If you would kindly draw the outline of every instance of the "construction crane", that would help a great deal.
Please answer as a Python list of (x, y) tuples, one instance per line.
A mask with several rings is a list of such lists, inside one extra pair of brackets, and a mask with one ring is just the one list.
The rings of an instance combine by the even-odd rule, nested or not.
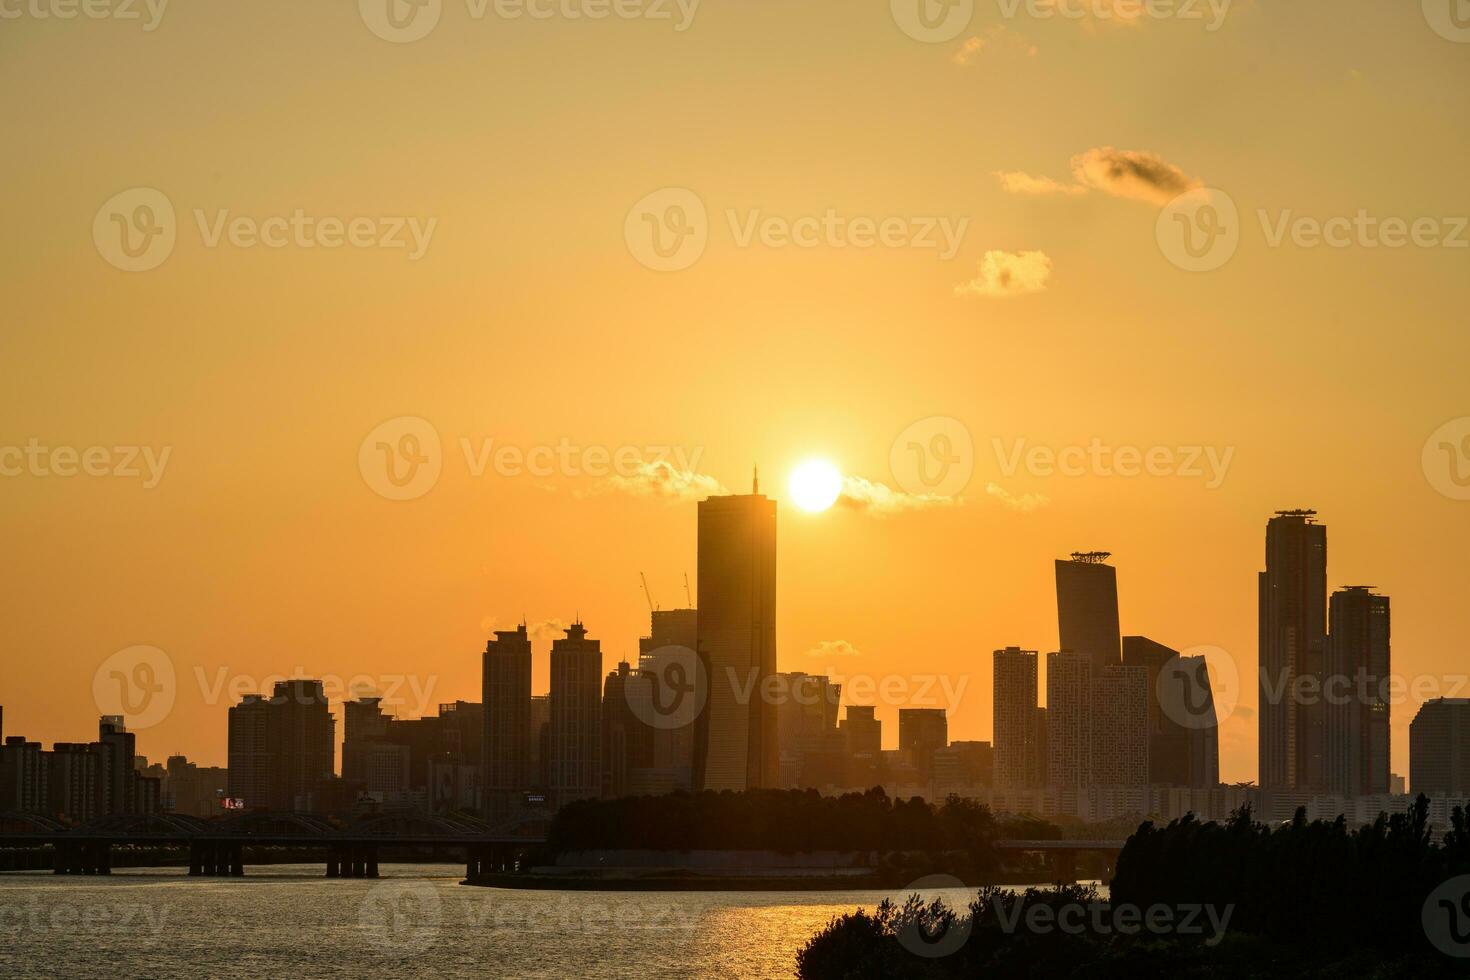
[(684, 580), (686, 595), (687, 608), (694, 608), (689, 582), (689, 578), (686, 571), (684, 574)]
[(642, 586), (651, 612), (655, 612), (659, 609), (652, 599), (651, 592), (647, 583), (646, 574), (640, 571), (640, 578), (642, 582)]

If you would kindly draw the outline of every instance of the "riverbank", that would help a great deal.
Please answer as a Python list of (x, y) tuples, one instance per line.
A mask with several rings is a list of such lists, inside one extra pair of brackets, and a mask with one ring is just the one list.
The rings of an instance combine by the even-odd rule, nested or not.
[[(717, 891), (782, 892), (870, 890), (888, 890), (905, 888), (923, 874), (881, 872), (839, 875), (768, 875), (641, 874), (632, 872), (601, 871), (594, 873), (538, 873), (532, 871), (482, 874), (461, 883), (469, 886), (526, 890), (633, 892), (690, 892)], [(985, 881), (964, 881), (964, 888), (977, 889), (985, 885), (1008, 886), (1049, 885), (1042, 874), (1018, 872), (988, 876)]]

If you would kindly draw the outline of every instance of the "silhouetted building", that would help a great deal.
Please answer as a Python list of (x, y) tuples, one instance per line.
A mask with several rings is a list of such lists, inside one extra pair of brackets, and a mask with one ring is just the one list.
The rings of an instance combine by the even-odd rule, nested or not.
[(68, 823), (81, 824), (93, 820), (97, 815), (97, 776), (99, 753), (95, 744), (77, 743), (55, 743), (47, 764), (48, 787), (46, 808), (51, 815)]
[(342, 750), (342, 778), (350, 782), (361, 784), (365, 789), (368, 778), (367, 745), (383, 740), (386, 733), (389, 719), (382, 711), (382, 699), (378, 697), (364, 697), (344, 703), (344, 732)]
[(97, 788), (97, 812), (99, 816), (138, 813), (135, 774), (133, 762), (136, 752), (136, 735), (127, 731), (122, 716), (103, 716), (99, 721)]
[(1107, 666), (1093, 679), (1092, 747), (1091, 782), (1103, 786), (1126, 786), (1145, 787), (1149, 782), (1149, 703), (1148, 672), (1144, 667)]
[(1143, 636), (1125, 636), (1122, 641), (1124, 666), (1145, 669), (1147, 696), (1147, 727), (1149, 747), (1148, 783), (1169, 786), (1191, 786), (1190, 730), (1164, 710), (1160, 700), (1160, 677), (1166, 666), (1179, 655), (1178, 651)]
[(1259, 782), (1263, 791), (1321, 792), (1325, 787), (1325, 706), (1321, 697), (1293, 697), (1298, 681), (1320, 693), (1325, 668), (1327, 543), (1326, 526), (1316, 523), (1314, 511), (1281, 511), (1268, 522), (1266, 538), (1266, 568), (1259, 576)]
[(759, 494), (758, 480), (749, 496), (715, 496), (698, 504), (698, 651), (708, 668), (709, 701), (698, 722), (694, 763), (694, 782), (698, 788), (739, 791), (750, 788), (775, 788), (779, 777), (776, 713), (762, 693), (766, 678), (776, 673), (776, 502)]
[(775, 700), (780, 767), (780, 785), (787, 788), (819, 787), (838, 784), (843, 780), (842, 741), (838, 733), (838, 719), (841, 685), (831, 683), (829, 677), (793, 672), (778, 675), (782, 680)]
[(848, 705), (839, 729), (846, 761), (846, 770), (843, 782), (847, 787), (865, 789), (881, 785), (885, 777), (882, 771), (881, 724), (875, 717), (875, 707)]
[(947, 718), (944, 709), (918, 708), (900, 708), (899, 713), (899, 747), (905, 763), (916, 770), (922, 783), (932, 780), (934, 752), (948, 745)]
[(1425, 794), (1433, 798), (1470, 798), (1470, 698), (1438, 698), (1423, 703), (1410, 726), (1410, 762), (1409, 789), (1414, 794)]
[(494, 639), (488, 642), (483, 657), (482, 679), (483, 683), (484, 724), (482, 760), (485, 809), (489, 815), (505, 814), (515, 799), (535, 782), (532, 772), (533, 742), (540, 734), (533, 727), (531, 715), (532, 691), (532, 647), (525, 623), (513, 631), (496, 631)]
[(598, 797), (601, 792), (601, 726), (602, 658), (599, 641), (588, 639), (584, 626), (579, 621), (567, 629), (565, 638), (554, 640), (551, 653), (550, 746), (549, 772), (552, 799), (558, 807), (577, 800)]
[(1047, 784), (1064, 792), (1072, 792), (1092, 782), (1091, 765), (1093, 658), (1083, 652), (1059, 651), (1047, 654)]
[(602, 795), (611, 799), (629, 795), (630, 771), (634, 768), (648, 768), (651, 763), (653, 730), (636, 717), (629, 702), (627, 686), (635, 675), (629, 663), (621, 660), (615, 670), (608, 673), (603, 683), (602, 728)]
[(1085, 654), (1091, 660), (1094, 673), (1105, 667), (1121, 665), (1121, 647), (1116, 570), (1104, 561), (1110, 556), (1105, 552), (1074, 553), (1070, 560), (1058, 560), (1055, 564), (1059, 631), (1059, 650)]
[(11, 811), (40, 814), (48, 813), (48, 771), (40, 743), (27, 741), (23, 736), (8, 736), (0, 750), (0, 811)]
[(933, 772), (932, 779), (934, 798), (942, 800), (950, 795), (973, 796), (977, 791), (993, 786), (995, 757), (990, 741), (957, 741), (934, 751), (932, 759)]
[(1038, 652), (1008, 647), (993, 653), (993, 711), (994, 781), (996, 786), (1008, 789), (1028, 788), (1041, 785), (1044, 780), (1044, 769), (1038, 769)]
[(639, 639), (639, 669), (645, 670), (650, 668), (649, 658), (656, 652), (667, 647), (678, 647), (695, 651), (698, 643), (698, 615), (696, 609), (652, 610), (650, 635)]
[(530, 727), (531, 737), (529, 747), (530, 756), (529, 767), (530, 787), (543, 790), (551, 783), (548, 768), (551, 713), (550, 706), (550, 695), (532, 696), (530, 710)]
[(249, 694), (229, 710), (229, 791), (231, 798), (242, 800), (246, 807), (282, 811), (312, 811), (318, 808), (323, 787), (334, 778), (334, 722), (321, 681), (298, 679), (278, 682), (270, 698)]
[(1389, 793), (1390, 759), (1390, 708), (1386, 688), (1390, 675), (1390, 599), (1373, 593), (1370, 587), (1354, 586), (1333, 593), (1330, 600), (1325, 691), (1326, 736), (1325, 743), (1327, 789), (1331, 792), (1348, 796), (1378, 795)]
[(164, 769), (163, 798), (166, 811), (204, 818), (218, 815), (228, 791), (228, 771), (221, 767), (203, 767), (189, 761), (182, 755), (169, 756)]

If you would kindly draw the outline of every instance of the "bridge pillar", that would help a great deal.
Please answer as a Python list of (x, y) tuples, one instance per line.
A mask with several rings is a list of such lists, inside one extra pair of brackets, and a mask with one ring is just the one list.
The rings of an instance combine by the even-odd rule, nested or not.
[(359, 879), (365, 877), (366, 871), (366, 864), (364, 850), (361, 846), (354, 846), (349, 849), (351, 864), (351, 873), (350, 877)]
[(234, 877), (241, 877), (245, 876), (245, 871), (243, 861), (243, 844), (239, 843), (229, 845), (230, 857), (230, 874)]
[(326, 868), (326, 878), (335, 878), (339, 877), (339, 863), (341, 858), (340, 849), (334, 845), (328, 845), (327, 849)]
[(481, 872), (481, 868), (482, 854), (479, 848), (472, 846), (467, 846), (466, 851), (466, 880), (473, 880), (478, 878)]
[(70, 845), (59, 842), (53, 845), (54, 874), (61, 875), (71, 874), (71, 864)]
[(1056, 884), (1075, 884), (1077, 880), (1076, 869), (1076, 852), (1069, 850), (1057, 850), (1052, 852), (1054, 878)]
[(379, 878), (378, 854), (376, 845), (368, 845), (365, 849), (365, 877), (372, 879)]
[(100, 841), (96, 846), (95, 865), (97, 875), (110, 875), (112, 871), (111, 866), (111, 841)]

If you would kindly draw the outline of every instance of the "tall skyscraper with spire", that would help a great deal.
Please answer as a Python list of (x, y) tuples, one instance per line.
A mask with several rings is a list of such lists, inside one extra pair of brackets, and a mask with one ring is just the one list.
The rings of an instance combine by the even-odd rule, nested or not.
[(1325, 738), (1325, 706), (1321, 697), (1301, 698), (1292, 694), (1301, 683), (1320, 693), (1325, 667), (1327, 584), (1327, 535), (1325, 526), (1316, 522), (1315, 510), (1280, 511), (1268, 522), (1266, 538), (1266, 569), (1259, 574), (1259, 784), (1263, 790), (1326, 791)]
[(780, 778), (775, 705), (765, 703), (761, 693), (766, 678), (776, 673), (776, 502), (760, 494), (757, 469), (750, 494), (712, 497), (698, 504), (697, 650), (708, 675), (709, 699), (697, 726), (694, 765), (694, 786), (714, 790), (776, 787)]

